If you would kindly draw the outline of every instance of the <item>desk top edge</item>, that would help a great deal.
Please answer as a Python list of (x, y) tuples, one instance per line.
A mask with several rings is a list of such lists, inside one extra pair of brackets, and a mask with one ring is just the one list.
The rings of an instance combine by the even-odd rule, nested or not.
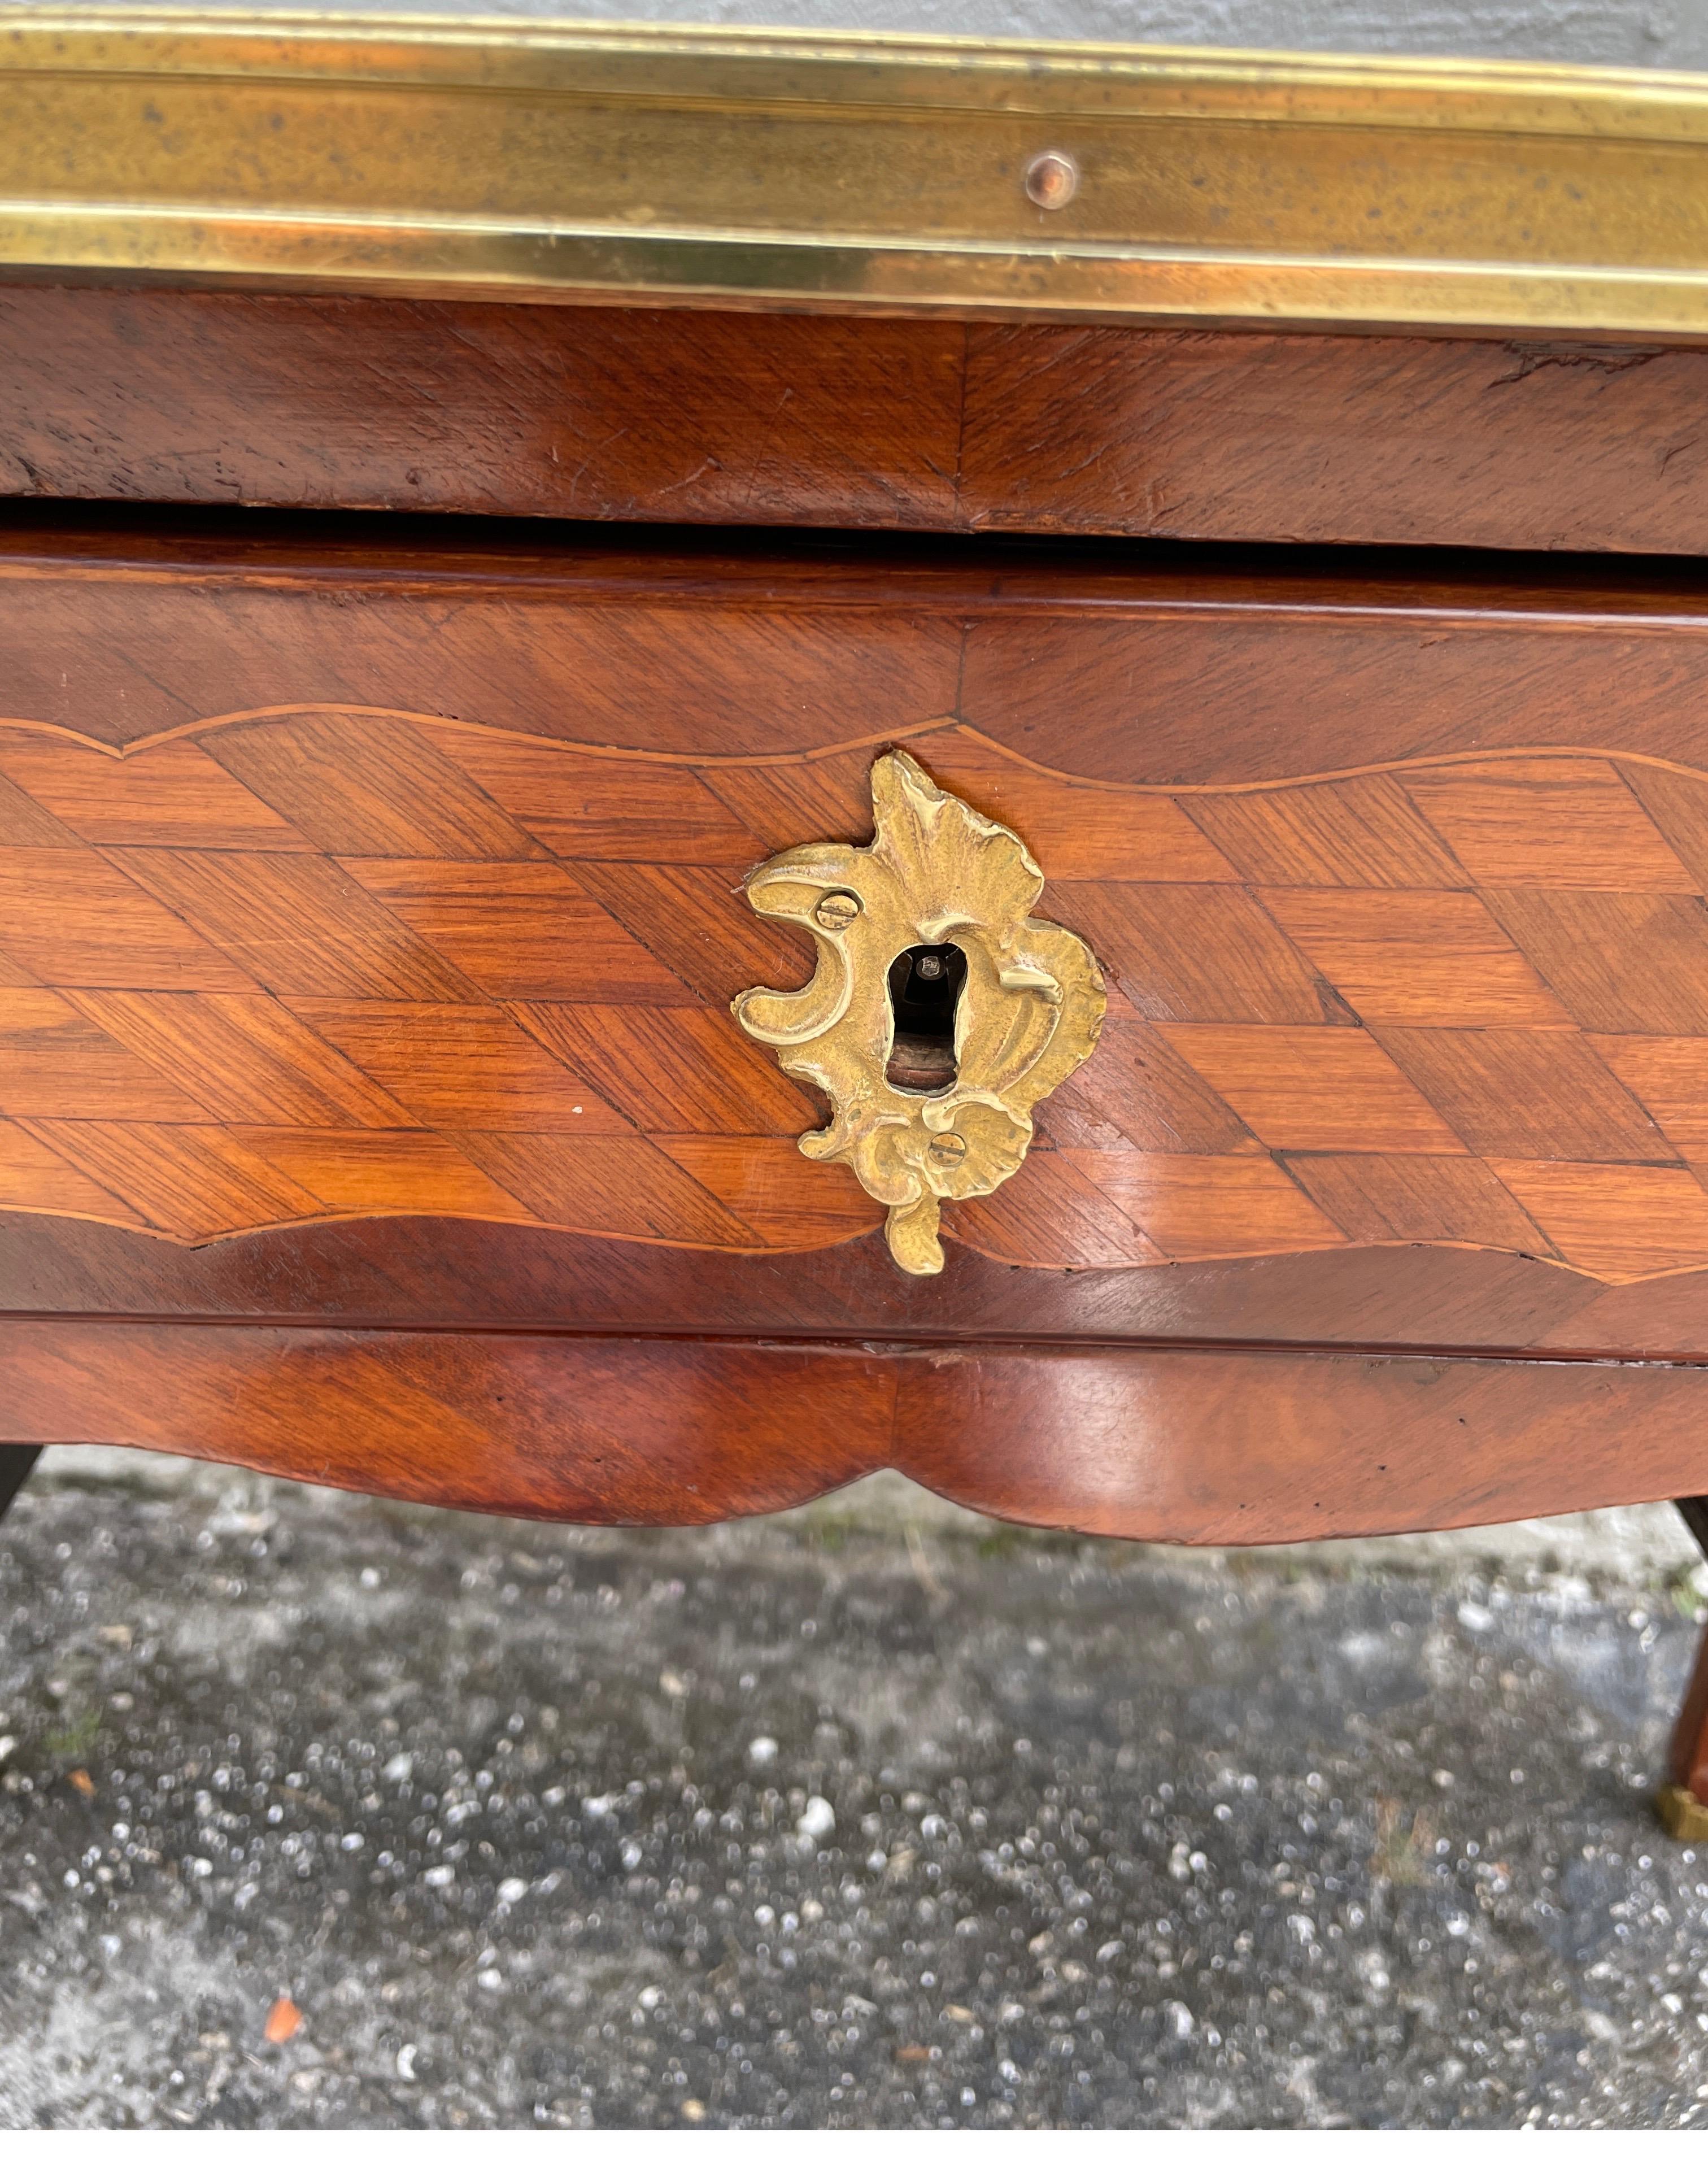
[[(1684, 338), (1708, 332), (1708, 76), (1539, 65), (525, 21), (0, 8), (0, 78), (11, 119), (0, 156), (0, 273), (345, 289), (358, 292), (743, 303), (755, 307), (1338, 329), (1585, 332)], [(1072, 185), (1059, 202), (1039, 202), (1036, 161), (1065, 159)]]

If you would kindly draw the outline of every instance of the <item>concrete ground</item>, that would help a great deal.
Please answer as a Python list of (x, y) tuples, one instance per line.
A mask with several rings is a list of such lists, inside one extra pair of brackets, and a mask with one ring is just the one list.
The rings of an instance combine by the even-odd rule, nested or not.
[(1006, 1532), (879, 1485), (801, 1516), (696, 1533), (604, 1533), (454, 1516), (262, 1483), (231, 1471), (69, 1450), (51, 1455), (0, 1530), (0, 2123), (14, 2126), (1667, 2126), (1708, 2120), (1708, 1854), (1666, 1840), (1649, 1804), (1701, 1614), (1690, 1546), (1671, 1513), (1481, 1534), (1458, 1545), (1194, 1556)]

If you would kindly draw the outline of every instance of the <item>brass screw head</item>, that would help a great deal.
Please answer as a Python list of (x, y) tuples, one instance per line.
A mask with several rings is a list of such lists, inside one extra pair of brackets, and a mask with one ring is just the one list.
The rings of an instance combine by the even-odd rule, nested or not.
[(932, 1138), (928, 1146), (929, 1153), (935, 1163), (950, 1168), (958, 1166), (967, 1156), (967, 1147), (965, 1138), (956, 1133), (943, 1133)]
[(823, 930), (834, 932), (845, 930), (861, 913), (862, 903), (852, 893), (843, 891), (834, 891), (824, 894), (813, 912), (815, 920)]
[(1066, 207), (1077, 192), (1080, 178), (1077, 164), (1068, 154), (1050, 151), (1039, 153), (1028, 165), (1023, 180), (1026, 194), (1034, 204), (1047, 211), (1056, 211)]

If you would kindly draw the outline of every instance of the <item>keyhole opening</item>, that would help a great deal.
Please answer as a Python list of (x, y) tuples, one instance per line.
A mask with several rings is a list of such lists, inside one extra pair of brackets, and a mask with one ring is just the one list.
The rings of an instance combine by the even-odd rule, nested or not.
[(943, 1090), (954, 1084), (956, 1073), (955, 1034), (957, 1005), (966, 980), (967, 959), (959, 946), (917, 945), (897, 955), (887, 973), (893, 1022), (891, 1048), (885, 1071), (888, 1082), (899, 1090), (924, 1093)]

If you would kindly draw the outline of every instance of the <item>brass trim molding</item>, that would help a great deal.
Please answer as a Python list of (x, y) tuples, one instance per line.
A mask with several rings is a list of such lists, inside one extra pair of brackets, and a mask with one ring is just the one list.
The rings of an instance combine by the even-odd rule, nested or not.
[[(875, 837), (869, 847), (811, 843), (771, 858), (747, 879), (747, 895), (758, 914), (797, 925), (815, 939), (819, 958), (812, 981), (796, 993), (752, 987), (730, 1003), (748, 1034), (777, 1051), (783, 1072), (823, 1091), (832, 1103), (831, 1124), (798, 1140), (806, 1157), (848, 1165), (868, 1195), (888, 1207), (885, 1234), (896, 1263), (911, 1274), (935, 1274), (944, 1267), (939, 1227), (941, 1201), (987, 1195), (1019, 1169), (1033, 1138), (1032, 1109), (1092, 1053), (1105, 1020), (1105, 988), (1091, 949), (1071, 930), (1030, 915), (1044, 883), (1041, 870), (1015, 833), (943, 789), (905, 752), (879, 756), (870, 774)], [(952, 1024), (952, 1059), (935, 1079), (920, 1072), (920, 1053), (902, 1070), (896, 972), (920, 956), (928, 978), (942, 981)]]
[(1708, 1808), (1686, 1787), (1672, 1782), (1663, 1784), (1656, 1795), (1656, 1809), (1663, 1829), (1674, 1839), (1690, 1843), (1708, 1842)]
[(1708, 334), (1708, 77), (1628, 70), (548, 23), (0, 8), (0, 273), (238, 284), (1216, 323), (1688, 335)]

